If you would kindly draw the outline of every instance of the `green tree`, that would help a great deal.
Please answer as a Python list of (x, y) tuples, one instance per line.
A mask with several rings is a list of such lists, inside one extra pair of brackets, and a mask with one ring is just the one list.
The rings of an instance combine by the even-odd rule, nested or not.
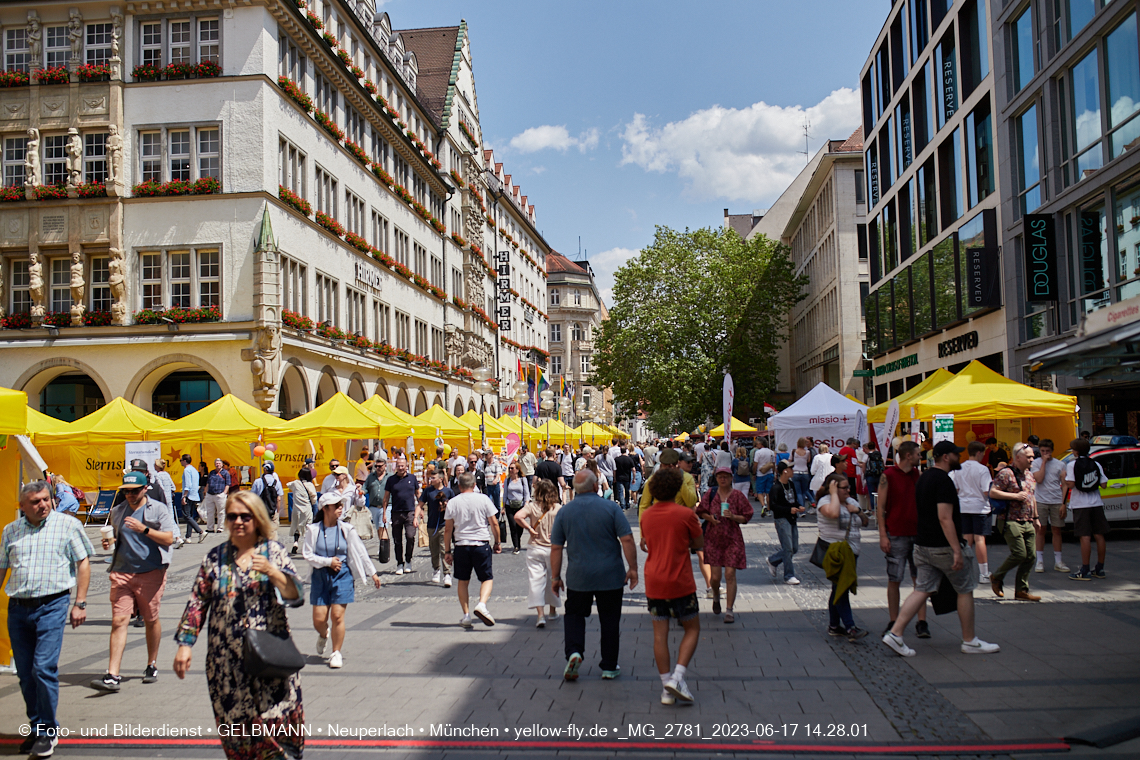
[(737, 404), (758, 408), (775, 387), (779, 370), (776, 353), (785, 336), (790, 307), (803, 298), (806, 277), (795, 277), (787, 246), (760, 236), (747, 242), (731, 229), (706, 229), (678, 231), (658, 225), (654, 241), (615, 273), (614, 304), (600, 330), (593, 358), (595, 383), (613, 388), (615, 401), (645, 411), (657, 420), (671, 419), (686, 428), (720, 416), (723, 373), (727, 370), (733, 374)]

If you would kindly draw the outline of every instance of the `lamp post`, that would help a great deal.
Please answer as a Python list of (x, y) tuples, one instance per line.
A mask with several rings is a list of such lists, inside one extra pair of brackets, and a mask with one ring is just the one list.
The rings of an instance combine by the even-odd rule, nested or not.
[(553, 400), (554, 392), (548, 389), (540, 392), (539, 396), (541, 400), (539, 404), (539, 408), (548, 413), (547, 430), (547, 437), (548, 443), (550, 438), (549, 434), (550, 430), (550, 417), (549, 412), (554, 409), (555, 405)]
[(481, 423), (480, 427), (481, 439), (481, 447), (486, 449), (485, 418), (485, 394), (492, 392), (493, 387), (489, 380), (492, 375), (491, 369), (482, 366), (472, 370), (472, 374), (476, 381), (473, 386), (473, 391), (481, 396)]
[(561, 418), (563, 414), (569, 419), (569, 415), (573, 405), (572, 401), (569, 397), (563, 396), (558, 399), (558, 407), (560, 415), (560, 422), (563, 422), (564, 446), (567, 442), (566, 426), (565, 423)]
[(523, 416), (522, 405), (529, 400), (529, 387), (525, 380), (518, 380), (512, 386), (512, 390), (514, 391), (513, 398), (518, 406), (519, 417), (520, 421), (520, 446), (525, 438), (523, 423)]

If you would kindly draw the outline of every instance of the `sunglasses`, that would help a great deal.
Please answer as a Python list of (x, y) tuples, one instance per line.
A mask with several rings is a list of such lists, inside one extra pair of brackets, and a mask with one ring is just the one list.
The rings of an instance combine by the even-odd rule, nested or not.
[(255, 519), (251, 513), (226, 513), (225, 518), (226, 522), (234, 523), (235, 522), (240, 522), (242, 523), (251, 522)]

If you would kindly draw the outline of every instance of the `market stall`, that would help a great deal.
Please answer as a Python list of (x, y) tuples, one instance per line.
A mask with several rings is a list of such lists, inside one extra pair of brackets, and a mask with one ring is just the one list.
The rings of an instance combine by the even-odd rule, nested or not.
[[(731, 433), (731, 438), (748, 438), (752, 437), (758, 432), (758, 428), (749, 425), (732, 416)], [(724, 436), (724, 423), (714, 428), (709, 432), (709, 436), (719, 438)]]
[(795, 447), (798, 437), (811, 436), (818, 443), (824, 443), (837, 450), (845, 444), (846, 439), (857, 435), (859, 411), (866, 412), (866, 406), (843, 395), (821, 382), (796, 402), (777, 414), (770, 416), (768, 422), (769, 429), (774, 431), (776, 444), (787, 444), (790, 449)]

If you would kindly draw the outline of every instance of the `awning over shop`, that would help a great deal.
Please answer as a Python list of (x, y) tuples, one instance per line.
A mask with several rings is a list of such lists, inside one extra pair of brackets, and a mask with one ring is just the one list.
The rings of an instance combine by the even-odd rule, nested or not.
[[(938, 368), (934, 373), (912, 388), (895, 398), (898, 402), (900, 409), (909, 406), (911, 401), (939, 387), (954, 378), (954, 374), (943, 368)], [(867, 410), (867, 422), (872, 423), (885, 423), (887, 413), (892, 401), (888, 401), (872, 407)], [(909, 421), (909, 417), (903, 421)]]
[(1009, 379), (995, 372), (976, 359), (950, 380), (904, 405), (900, 403), (901, 419), (931, 420), (935, 414), (953, 414), (956, 422), (1002, 419), (1072, 417), (1076, 415), (1076, 397), (1040, 390)]
[(1074, 337), (1029, 356), (1030, 371), (1070, 375), (1085, 378), (1105, 379), (1119, 377), (1136, 379), (1140, 374), (1140, 320), (1120, 327), (1103, 330), (1084, 337)]

